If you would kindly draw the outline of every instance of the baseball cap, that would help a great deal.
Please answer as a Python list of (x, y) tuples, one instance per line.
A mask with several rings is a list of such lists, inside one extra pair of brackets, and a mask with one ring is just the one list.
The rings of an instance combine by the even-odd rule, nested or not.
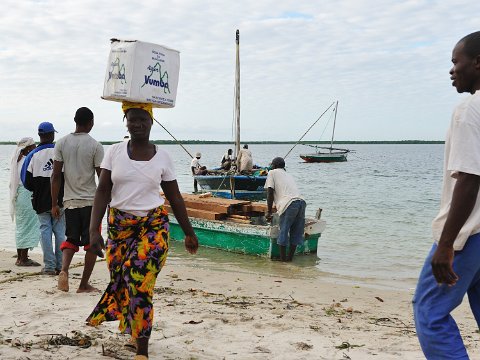
[(53, 124), (49, 122), (42, 122), (38, 127), (38, 133), (40, 134), (44, 134), (53, 132), (57, 132), (54, 128)]
[(201, 157), (201, 153), (199, 152), (198, 151), (195, 155), (195, 157), (200, 158)]

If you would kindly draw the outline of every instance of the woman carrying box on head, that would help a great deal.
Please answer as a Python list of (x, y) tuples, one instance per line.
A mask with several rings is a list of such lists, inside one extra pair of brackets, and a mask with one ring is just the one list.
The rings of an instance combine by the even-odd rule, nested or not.
[[(157, 276), (164, 264), (167, 256), (169, 244), (169, 224), (163, 198), (160, 194), (160, 186), (169, 202), (176, 218), (185, 234), (185, 249), (192, 254), (196, 253), (198, 246), (198, 240), (189, 221), (183, 199), (179, 191), (172, 160), (168, 153), (151, 143), (149, 138), (153, 120), (152, 106), (150, 104), (123, 102), (122, 107), (125, 114), (127, 128), (131, 137), (129, 141), (112, 145), (107, 151), (101, 166), (102, 170), (93, 206), (90, 227), (90, 244), (99, 256), (103, 256), (102, 249), (106, 249), (106, 259), (110, 274), (110, 282), (101, 299), (87, 320), (88, 324), (95, 326), (104, 321), (120, 320), (119, 330), (132, 335), (132, 340), (136, 340), (137, 352), (135, 359), (148, 359), (148, 341), (152, 330), (153, 316), (153, 291)], [(106, 245), (98, 229), (109, 201), (108, 222), (108, 237)]]

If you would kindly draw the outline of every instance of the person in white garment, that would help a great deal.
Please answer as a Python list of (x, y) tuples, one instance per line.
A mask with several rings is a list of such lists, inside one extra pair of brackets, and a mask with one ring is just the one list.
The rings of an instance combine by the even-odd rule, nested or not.
[[(197, 151), (194, 158), (192, 158), (191, 165), (190, 164), (192, 175), (192, 176), (199, 175), (203, 175), (207, 174), (207, 168), (204, 166), (200, 165), (201, 153)], [(194, 192), (197, 193), (198, 191), (198, 183), (196, 179), (194, 177)]]
[(272, 209), (274, 202), (279, 216), (279, 224), (280, 230), (277, 240), (280, 250), (280, 261), (292, 261), (296, 250), (297, 246), (303, 245), (304, 239), (305, 213), (306, 203), (300, 193), (294, 179), (285, 169), (285, 163), (284, 159), (280, 157), (276, 157), (272, 161), (271, 165), (272, 169), (268, 173), (265, 187), (267, 190), (267, 220), (271, 222), (272, 216)]
[(40, 227), (37, 216), (32, 207), (31, 199), (32, 193), (24, 187), (20, 180), (20, 173), (24, 162), (27, 155), (36, 147), (35, 142), (32, 137), (24, 137), (17, 142), (17, 147), (12, 155), (10, 169), (10, 182), (9, 186), (10, 192), (10, 214), (11, 218), (15, 223), (15, 236), (17, 252), (17, 259), (14, 265), (21, 266), (42, 266), (38, 263), (28, 257), (28, 251), (38, 246), (40, 239)]

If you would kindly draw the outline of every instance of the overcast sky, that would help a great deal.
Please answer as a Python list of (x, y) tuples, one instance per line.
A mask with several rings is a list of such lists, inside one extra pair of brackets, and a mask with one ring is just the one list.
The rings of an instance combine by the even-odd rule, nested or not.
[[(291, 1), (278, 0), (208, 1), (97, 1), (3, 0), (0, 16), (0, 141), (17, 140), (25, 135), (37, 138), (37, 125), (43, 121), (53, 122), (61, 137), (74, 129), (73, 114), (78, 107), (87, 106), (95, 113), (95, 126), (91, 133), (97, 140), (120, 140), (126, 133), (119, 103), (101, 100), (111, 38), (134, 39), (165, 45), (180, 51), (180, 72), (176, 107), (172, 109), (154, 109), (155, 116), (177, 139), (214, 140), (232, 140), (232, 132), (235, 49), (235, 30), (240, 29), (241, 83), (241, 136), (243, 140), (297, 140), (334, 100), (339, 100), (336, 140), (399, 140), (406, 139), (443, 140), (453, 107), (466, 95), (457, 94), (449, 78), (451, 51), (458, 40), (466, 34), (479, 30), (480, 1), (383, 0)], [(332, 132), (326, 115), (306, 136), (306, 140), (328, 140)], [(154, 124), (152, 139), (169, 139), (168, 133)]]

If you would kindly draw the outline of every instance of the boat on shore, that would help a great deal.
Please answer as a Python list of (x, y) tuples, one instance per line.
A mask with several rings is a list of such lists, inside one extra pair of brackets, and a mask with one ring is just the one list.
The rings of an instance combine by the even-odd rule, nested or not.
[[(262, 200), (266, 198), (266, 192), (264, 188), (268, 172), (267, 168), (257, 168), (247, 174), (245, 173), (239, 174), (237, 169), (229, 171), (216, 170), (203, 175), (193, 175), (200, 188), (200, 192), (210, 192), (215, 196), (230, 199), (239, 199)], [(236, 159), (240, 151), (240, 67), (239, 44), (240, 39), (239, 30), (236, 30), (236, 58), (235, 81), (235, 116), (234, 121), (235, 145), (234, 156)]]
[[(271, 224), (264, 219), (267, 208), (266, 203), (259, 203), (243, 200), (226, 199), (190, 194), (182, 194), (190, 221), (199, 240), (199, 245), (237, 253), (253, 255), (276, 259), (280, 257), (279, 248), (276, 241), (279, 231), (278, 216), (274, 217)], [(319, 209), (315, 218), (306, 218), (305, 225), (305, 244), (297, 247), (296, 254), (316, 254), (319, 239), (326, 226), (326, 222), (320, 219), (321, 210)], [(181, 241), (184, 239), (184, 235), (167, 201), (166, 206), (169, 213), (170, 225), (170, 239)]]

